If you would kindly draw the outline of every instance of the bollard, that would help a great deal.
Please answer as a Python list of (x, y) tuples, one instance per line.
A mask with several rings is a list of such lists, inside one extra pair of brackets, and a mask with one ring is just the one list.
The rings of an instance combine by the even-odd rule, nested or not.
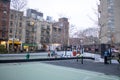
[(81, 58), (81, 64), (83, 64), (83, 55)]
[(81, 64), (83, 64), (83, 54), (81, 54)]

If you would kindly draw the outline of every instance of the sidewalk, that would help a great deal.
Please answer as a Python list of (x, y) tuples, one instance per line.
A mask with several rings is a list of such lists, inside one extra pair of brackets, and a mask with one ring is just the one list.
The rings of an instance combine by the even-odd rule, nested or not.
[[(23, 53), (19, 54), (0, 54), (0, 60), (6, 60), (19, 59), (26, 59), (26, 53), (23, 54)], [(81, 54), (85, 57), (90, 57), (95, 58), (95, 62), (102, 62), (103, 64), (104, 60), (105, 59), (101, 58), (102, 57), (98, 54), (90, 53), (84, 52), (86, 53)], [(30, 53), (30, 59), (34, 59), (43, 58), (49, 58), (47, 54), (49, 53), (45, 52), (42, 52), (44, 53)], [(56, 57), (60, 57), (60, 55), (64, 54), (64, 51), (57, 52), (58, 56)], [(72, 56), (72, 52), (68, 51), (67, 54), (66, 58), (67, 57), (68, 57)], [(118, 61), (116, 60), (112, 60), (112, 63), (114, 63), (118, 64)], [(51, 58), (52, 58), (52, 57), (51, 56)]]
[[(102, 62), (103, 63), (104, 62), (104, 58), (100, 58), (102, 57), (98, 54), (88, 53), (84, 53), (83, 56), (89, 57), (87, 56), (95, 58), (95, 62)], [(111, 63), (114, 63), (119, 64), (117, 60), (111, 60)]]

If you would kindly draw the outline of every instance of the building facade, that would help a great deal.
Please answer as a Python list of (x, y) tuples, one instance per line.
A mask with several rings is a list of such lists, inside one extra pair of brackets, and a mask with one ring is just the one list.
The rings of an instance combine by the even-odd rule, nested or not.
[(50, 44), (51, 42), (51, 37), (52, 27), (52, 23), (46, 21), (42, 21), (41, 28), (41, 43), (44, 44)]
[[(10, 5), (10, 0), (0, 0), (0, 44), (4, 44), (7, 40), (8, 42), (8, 35), (9, 31), (8, 33), (9, 25), (9, 19)], [(4, 43), (4, 41), (5, 41), (5, 42)]]
[(64, 18), (59, 18), (59, 22), (58, 20), (59, 24), (60, 29), (61, 27), (61, 33), (62, 33), (61, 37), (62, 41), (61, 39), (61, 44), (64, 46), (68, 46), (69, 44), (69, 25), (68, 18), (62, 17)]
[(43, 17), (43, 13), (37, 11), (32, 9), (28, 9), (27, 11), (26, 22), (26, 32), (25, 43), (29, 44), (33, 44), (35, 45), (31, 45), (28, 47), (32, 46), (30, 47), (38, 49), (47, 48), (45, 47), (51, 43), (51, 37), (52, 23), (44, 20)]
[(9, 39), (13, 39), (14, 38), (15, 39), (22, 40), (22, 35), (23, 21), (23, 12), (18, 11), (10, 9), (12, 10), (10, 10), (9, 23)]
[[(60, 18), (58, 22), (52, 21), (51, 17), (46, 17), (51, 19), (48, 19), (44, 20), (43, 17), (43, 13), (37, 11), (32, 9), (28, 9), (27, 12), (27, 16), (28, 18), (26, 22), (27, 24), (26, 31), (26, 42), (32, 43), (36, 43), (37, 45), (37, 47), (38, 49), (43, 48), (54, 46), (66, 46), (68, 45), (69, 37), (69, 23), (67, 18)], [(31, 30), (35, 30), (33, 34), (31, 31), (30, 31)], [(32, 23), (31, 24), (33, 25), (30, 25), (30, 22), (34, 22)], [(30, 35), (29, 37), (27, 35)], [(32, 26), (31, 28), (29, 27)], [(28, 30), (27, 28), (28, 26)], [(31, 34), (30, 33), (30, 32), (32, 33)], [(31, 19), (33, 20), (30, 20)], [(33, 39), (35, 40), (32, 40)]]
[[(24, 17), (25, 25), (25, 32), (24, 30), (25, 34), (25, 43), (24, 41), (23, 46), (26, 46), (28, 48), (29, 46), (29, 49), (33, 50), (34, 49), (36, 45), (36, 41), (37, 35), (36, 36), (37, 25), (37, 21), (35, 19), (27, 17)], [(25, 49), (26, 49), (26, 48), (25, 47)]]
[(9, 51), (19, 52), (21, 49), (22, 39), (23, 41), (22, 37), (23, 39), (22, 35), (23, 37), (23, 12), (10, 9), (9, 22), (9, 31), (8, 29), (9, 33), (8, 37), (9, 36), (8, 42), (9, 46)]
[(120, 32), (120, 0), (100, 0), (100, 5), (98, 6), (99, 16), (100, 33), (100, 37), (101, 43), (110, 44), (117, 43), (115, 44), (120, 43), (120, 36), (119, 38)]
[(27, 12), (27, 17), (35, 19), (42, 21), (43, 19), (43, 13), (41, 12), (39, 12), (33, 9), (28, 9)]
[(52, 46), (57, 46), (55, 47), (59, 46), (55, 44), (60, 44), (58, 45), (65, 47), (63, 46), (68, 46), (69, 36), (69, 23), (67, 18), (60, 18), (58, 22), (53, 21), (50, 19), (44, 20), (43, 17), (43, 13), (39, 12), (35, 11), (37, 10), (29, 9), (27, 12), (27, 16), (23, 16), (23, 12), (14, 10), (10, 10), (9, 21), (9, 32), (8, 30), (9, 36), (8, 34), (9, 38), (8, 40), (9, 44), (9, 50), (14, 49), (14, 50), (16, 49), (20, 51), (21, 49), (24, 50), (34, 51), (36, 50), (45, 49)]

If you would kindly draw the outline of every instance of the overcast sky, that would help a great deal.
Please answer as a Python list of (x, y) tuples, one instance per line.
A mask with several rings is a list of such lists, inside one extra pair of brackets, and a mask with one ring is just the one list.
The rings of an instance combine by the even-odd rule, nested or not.
[(28, 0), (27, 8), (30, 8), (35, 9), (43, 13), (44, 13), (44, 19), (46, 16), (50, 16), (54, 18), (52, 19), (58, 20), (59, 17), (65, 17), (69, 18), (69, 20), (70, 24), (71, 24), (75, 25), (78, 30), (82, 29), (80, 30), (82, 30), (89, 27), (94, 27), (95, 25), (93, 21), (87, 16), (89, 16), (95, 20), (96, 18), (97, 20), (97, 18), (94, 12), (95, 12), (95, 9), (97, 9), (96, 1), (98, 0)]

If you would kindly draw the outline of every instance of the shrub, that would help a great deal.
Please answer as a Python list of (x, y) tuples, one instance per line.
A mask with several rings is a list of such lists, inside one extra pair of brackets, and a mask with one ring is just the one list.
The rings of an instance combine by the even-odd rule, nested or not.
[(0, 53), (7, 53), (7, 50), (4, 45), (0, 45)]

